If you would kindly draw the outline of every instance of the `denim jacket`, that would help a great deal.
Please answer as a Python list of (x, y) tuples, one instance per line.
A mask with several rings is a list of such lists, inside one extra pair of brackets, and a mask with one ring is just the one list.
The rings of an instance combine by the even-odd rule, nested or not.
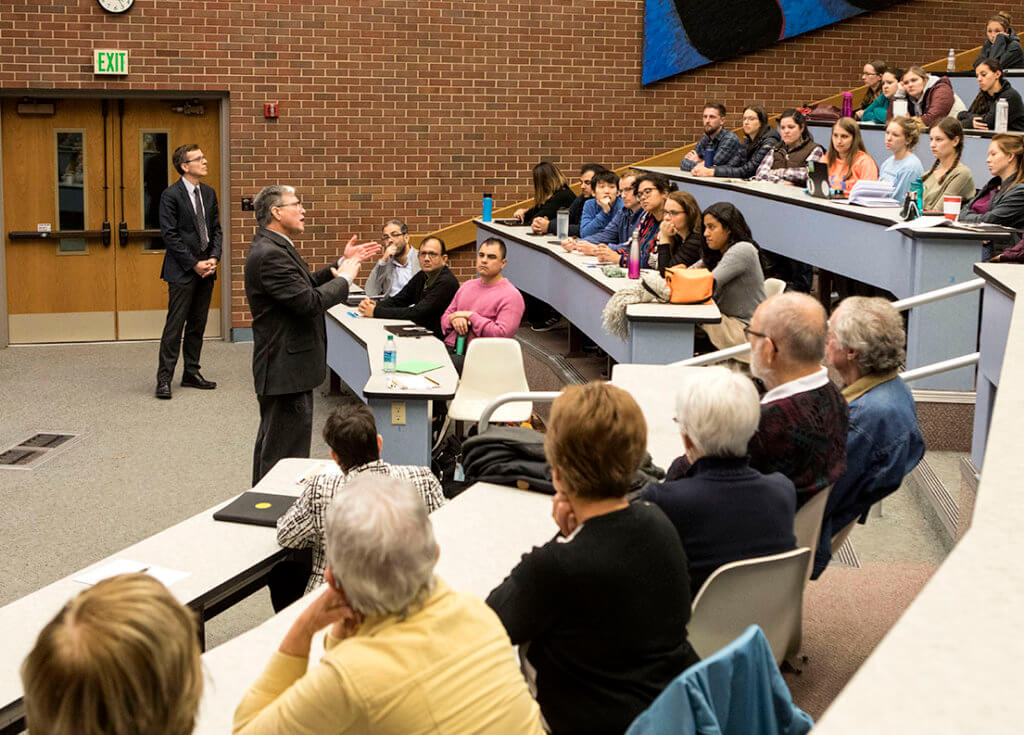
[(924, 441), (919, 429), (914, 401), (910, 391), (894, 371), (886, 374), (865, 376), (843, 390), (843, 394), (850, 402), (849, 427), (847, 438), (847, 470), (835, 483), (827, 503), (812, 578), (817, 578), (831, 559), (831, 537), (858, 517), (863, 524), (871, 505), (898, 489), (903, 479), (919, 462), (925, 451)]

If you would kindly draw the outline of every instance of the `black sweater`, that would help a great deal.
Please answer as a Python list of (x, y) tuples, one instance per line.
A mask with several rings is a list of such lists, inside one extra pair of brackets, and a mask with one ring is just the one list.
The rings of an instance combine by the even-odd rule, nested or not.
[(698, 660), (685, 635), (690, 613), (690, 598), (686, 559), (676, 530), (661, 510), (643, 500), (621, 510), (589, 519), (568, 539), (558, 537), (528, 553), (486, 600), (504, 624), (513, 644), (529, 644), (525, 656), (537, 673), (537, 698), (543, 714), (555, 735), (621, 733), (679, 673)]
[[(556, 221), (557, 211), (562, 208), (568, 208), (575, 203), (576, 196), (567, 185), (562, 185), (564, 186), (553, 194), (539, 206), (535, 206), (527, 211), (524, 216), (523, 223), (527, 225), (531, 224), (533, 219), (537, 217), (545, 217), (552, 223)], [(582, 213), (582, 204), (580, 210), (580, 216)]]
[(1024, 131), (1024, 103), (1019, 93), (1013, 88), (1008, 80), (1004, 78), (1000, 80), (1001, 86), (1000, 90), (992, 95), (980, 91), (971, 107), (975, 109), (980, 97), (984, 98), (986, 113), (974, 112), (970, 110), (959, 113), (958, 120), (965, 129), (974, 128), (974, 117), (981, 117), (989, 130), (995, 130), (996, 110), (996, 104), (999, 99), (1006, 99), (1008, 104), (1008, 131)]
[(447, 266), (443, 266), (431, 288), (425, 288), (428, 274), (420, 269), (397, 294), (379, 301), (374, 310), (374, 318), (408, 319), (419, 325), (431, 330), (438, 339), (443, 339), (440, 321), (442, 314), (450, 304), (459, 287), (458, 280)]
[(678, 265), (689, 266), (700, 260), (704, 243), (703, 234), (697, 229), (693, 229), (684, 241), (676, 235), (671, 244), (658, 243), (657, 247), (658, 265), (659, 272), (663, 277), (667, 268)]

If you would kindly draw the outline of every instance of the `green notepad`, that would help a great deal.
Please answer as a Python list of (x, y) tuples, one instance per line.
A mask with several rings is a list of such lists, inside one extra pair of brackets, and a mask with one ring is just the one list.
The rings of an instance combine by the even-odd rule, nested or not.
[(420, 360), (408, 360), (397, 364), (395, 368), (397, 372), (416, 375), (442, 367), (441, 363), (432, 362)]

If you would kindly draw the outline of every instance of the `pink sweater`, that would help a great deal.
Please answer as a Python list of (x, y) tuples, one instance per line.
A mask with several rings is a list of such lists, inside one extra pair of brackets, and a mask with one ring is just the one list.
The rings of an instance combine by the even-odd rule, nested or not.
[(511, 282), (505, 279), (493, 284), (484, 285), (478, 277), (462, 284), (451, 303), (441, 317), (441, 325), (446, 346), (455, 346), (457, 334), (451, 324), (450, 315), (457, 311), (473, 311), (470, 321), (470, 330), (467, 336), (467, 343), (476, 337), (510, 337), (515, 334), (522, 319), (525, 308), (523, 297)]

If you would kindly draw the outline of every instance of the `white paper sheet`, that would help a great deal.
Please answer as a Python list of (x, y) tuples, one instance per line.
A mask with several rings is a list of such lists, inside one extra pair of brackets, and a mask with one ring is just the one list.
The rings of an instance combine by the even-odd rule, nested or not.
[(104, 579), (122, 574), (143, 572), (153, 577), (168, 587), (189, 576), (189, 572), (182, 571), (125, 559), (116, 559), (89, 570), (76, 577), (73, 581), (90, 586), (95, 584)]

